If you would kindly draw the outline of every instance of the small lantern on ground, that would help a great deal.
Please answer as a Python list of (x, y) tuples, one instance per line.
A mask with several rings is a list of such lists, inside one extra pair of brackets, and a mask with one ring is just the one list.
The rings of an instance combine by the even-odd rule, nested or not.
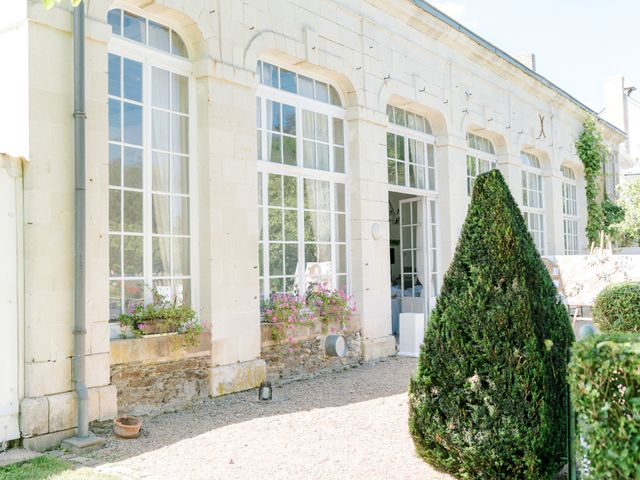
[(259, 400), (268, 401), (272, 400), (272, 392), (273, 394), (271, 383), (267, 381), (263, 382), (262, 382), (259, 388), (259, 394), (258, 396)]

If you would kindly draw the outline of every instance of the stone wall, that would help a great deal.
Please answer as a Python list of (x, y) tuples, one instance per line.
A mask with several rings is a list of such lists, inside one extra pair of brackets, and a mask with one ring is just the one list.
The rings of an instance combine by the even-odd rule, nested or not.
[(171, 410), (182, 407), (193, 400), (208, 397), (210, 392), (210, 377), (211, 359), (210, 348), (211, 342), (209, 334), (202, 334), (199, 346), (185, 348), (183, 336), (171, 334), (167, 335), (152, 335), (135, 339), (121, 339), (112, 341), (111, 356), (112, 360), (111, 371), (111, 383), (117, 388), (118, 412), (138, 415)]
[(335, 328), (335, 333), (344, 335), (347, 341), (348, 351), (346, 356), (342, 358), (325, 355), (325, 341), (328, 334), (332, 333), (330, 327), (325, 331), (318, 325), (313, 328), (302, 327), (297, 329), (292, 341), (274, 342), (271, 337), (271, 327), (267, 324), (261, 324), (262, 342), (261, 358), (265, 360), (267, 367), (267, 380), (274, 382), (282, 380), (295, 380), (310, 377), (322, 372), (342, 369), (348, 366), (363, 363), (362, 341), (360, 331), (360, 322), (357, 317), (347, 328)]

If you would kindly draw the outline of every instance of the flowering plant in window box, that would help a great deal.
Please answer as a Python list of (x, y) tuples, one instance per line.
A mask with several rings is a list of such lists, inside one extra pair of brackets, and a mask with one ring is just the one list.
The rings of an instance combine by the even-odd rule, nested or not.
[(124, 313), (119, 316), (120, 325), (137, 337), (145, 335), (168, 333), (177, 333), (185, 335), (186, 345), (193, 346), (198, 345), (202, 327), (196, 316), (196, 312), (190, 306), (182, 304), (176, 296), (171, 300), (160, 294), (156, 289), (152, 290), (154, 297), (154, 303), (132, 307), (129, 313)]
[(303, 326), (311, 327), (315, 320), (315, 315), (313, 311), (308, 308), (304, 298), (296, 294), (286, 293), (273, 293), (269, 299), (262, 302), (261, 308), (262, 316), (262, 320), (266, 323), (271, 324), (271, 334), (272, 338), (275, 342), (279, 342), (286, 338), (289, 342), (293, 342), (294, 331), (296, 327)]
[(353, 298), (342, 289), (336, 290), (330, 289), (324, 284), (313, 284), (308, 287), (305, 297), (307, 306), (315, 313), (315, 315), (322, 324), (326, 331), (332, 323), (332, 332), (335, 331), (335, 325), (339, 325), (342, 329), (351, 323), (355, 309)]

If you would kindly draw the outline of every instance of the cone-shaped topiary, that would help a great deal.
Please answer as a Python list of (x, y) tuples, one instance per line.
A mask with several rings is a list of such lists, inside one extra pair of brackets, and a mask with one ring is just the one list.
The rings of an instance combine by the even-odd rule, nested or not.
[(418, 369), (409, 386), (410, 429), (417, 451), (428, 463), (461, 479), (480, 480), (541, 480), (552, 479), (566, 460), (567, 397), (566, 392), (567, 352), (574, 338), (566, 309), (559, 303), (556, 290), (531, 238), (519, 209), (499, 171), (494, 170), (477, 177), (472, 200), (453, 261), (445, 277), (442, 292), (432, 313), (420, 354)]

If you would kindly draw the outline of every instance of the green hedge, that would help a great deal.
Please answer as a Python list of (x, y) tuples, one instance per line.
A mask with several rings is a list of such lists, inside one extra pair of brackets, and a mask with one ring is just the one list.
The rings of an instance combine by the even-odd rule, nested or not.
[(566, 309), (558, 302), (556, 289), (538, 253), (518, 207), (500, 173), (494, 170), (477, 177), (471, 203), (452, 263), (444, 279), (443, 288), (429, 322), (420, 354), (417, 373), (412, 377), (409, 390), (410, 428), (418, 454), (435, 467), (460, 479), (479, 480), (552, 480), (566, 461), (567, 398), (566, 375), (568, 351), (574, 338)]
[(640, 333), (640, 282), (623, 282), (625, 283), (612, 284), (599, 293), (594, 303), (593, 314), (594, 321), (599, 328), (605, 332), (615, 331)]
[(640, 479), (640, 335), (627, 333), (605, 333), (575, 344), (569, 368), (569, 380), (572, 398), (577, 420), (577, 447), (578, 457), (586, 472), (582, 478), (586, 480), (623, 480)]

